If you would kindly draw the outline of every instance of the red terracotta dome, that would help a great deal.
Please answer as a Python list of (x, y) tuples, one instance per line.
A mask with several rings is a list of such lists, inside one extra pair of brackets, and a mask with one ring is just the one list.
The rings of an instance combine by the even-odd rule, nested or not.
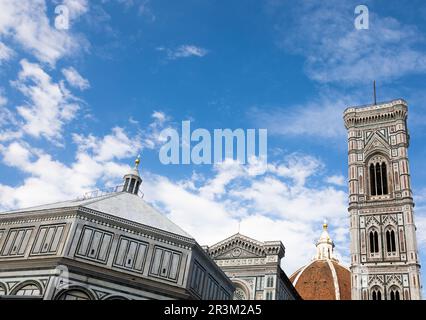
[(290, 278), (290, 280), (302, 298), (306, 300), (351, 300), (351, 277), (349, 269), (339, 263), (337, 259), (333, 258), (333, 253), (334, 245), (327, 231), (327, 223), (323, 227), (323, 232), (317, 244), (317, 253), (312, 262), (297, 270)]
[(351, 300), (351, 294), (350, 271), (335, 260), (326, 259), (328, 260), (314, 260), (309, 264), (301, 268), (290, 277), (290, 280), (293, 284), (300, 295), (305, 300)]

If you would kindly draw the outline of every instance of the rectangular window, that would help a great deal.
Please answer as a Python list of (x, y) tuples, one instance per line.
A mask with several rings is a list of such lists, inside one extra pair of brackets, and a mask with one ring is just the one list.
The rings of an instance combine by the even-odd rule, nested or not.
[(211, 276), (209, 276), (208, 281), (208, 294), (207, 298), (210, 300), (214, 300), (218, 298), (217, 296), (218, 292), (219, 285), (218, 284)]
[(176, 280), (178, 272), (179, 263), (180, 259), (180, 255), (174, 253), (172, 259), (170, 273), (169, 275), (170, 279)]
[(78, 250), (78, 254), (82, 256), (86, 256), (91, 239), (93, 231), (93, 230), (88, 228), (83, 230), (82, 237), (80, 240), (79, 248)]
[(115, 259), (114, 266), (125, 269), (141, 272), (143, 271), (144, 262), (145, 262), (148, 243), (143, 242), (138, 240), (125, 237), (121, 236), (119, 240), (119, 245), (116, 247), (118, 248), (115, 255)]
[(99, 262), (105, 263), (107, 260), (109, 252), (112, 242), (112, 238), (113, 234), (109, 232), (103, 230), (97, 229), (91, 227), (85, 226), (81, 234), (76, 254), (75, 255), (82, 258)]
[(54, 254), (57, 252), (58, 248), (64, 229), (64, 224), (60, 225), (55, 225), (41, 226), (38, 231), (32, 250), (31, 255), (46, 254)]
[(192, 289), (200, 296), (202, 296), (204, 283), (205, 271), (198, 262), (195, 261), (193, 267), (191, 282), (191, 289)]
[(42, 247), (41, 253), (47, 253), (49, 251), (51, 242), (52, 242), (53, 238), (56, 228), (49, 228), (47, 234), (46, 233), (46, 238)]
[(163, 252), (161, 249), (157, 248), (155, 249), (154, 260), (152, 266), (151, 272), (153, 275), (157, 275), (159, 274), (159, 270), (161, 261), (162, 254)]
[(125, 263), (125, 267), (130, 268), (132, 268), (134, 263), (134, 260), (138, 244), (136, 242), (132, 241), (131, 240), (129, 247), (126, 257)]
[(97, 254), (98, 254), (98, 250), (102, 237), (103, 234), (101, 232), (97, 231), (95, 231), (93, 236), (88, 254), (89, 257), (92, 258), (96, 258)]
[(263, 290), (264, 288), (264, 278), (263, 276), (261, 277), (257, 277), (256, 280), (256, 290)]
[(171, 253), (170, 251), (164, 251), (163, 256), (161, 270), (161, 276), (166, 277), (168, 273), (169, 269), (169, 265)]
[(274, 287), (274, 277), (272, 276), (268, 276), (267, 279), (267, 287), (270, 288)]
[(148, 245), (140, 245), (138, 249), (137, 257), (136, 259), (135, 266), (134, 268), (139, 271), (142, 271), (143, 267), (144, 260), (145, 260), (147, 248)]
[(23, 256), (27, 248), (28, 242), (32, 232), (33, 228), (25, 228), (13, 229), (9, 230), (2, 252), (1, 256)]
[(26, 230), (19, 230), (17, 233), (15, 240), (10, 252), (10, 255), (16, 255), (19, 247), (23, 239), (23, 238), (25, 231)]
[(163, 278), (167, 280), (176, 281), (178, 277), (178, 272), (181, 258), (182, 254), (178, 252), (172, 251), (172, 250), (160, 247), (155, 247), (153, 259), (151, 265), (150, 274), (156, 276)]
[(126, 252), (128, 244), (128, 240), (124, 239), (121, 239), (118, 247), (119, 247), (116, 257), (115, 263), (118, 265), (122, 266), (124, 263), (124, 259)]
[(52, 242), (50, 250), (52, 252), (56, 252), (58, 248), (60, 241), (64, 228), (63, 226), (58, 226), (56, 229), (55, 235)]
[(109, 244), (111, 243), (112, 237), (110, 234), (104, 234), (103, 237), (100, 247), (98, 258), (102, 261), (106, 261), (107, 259), (108, 252), (109, 248)]

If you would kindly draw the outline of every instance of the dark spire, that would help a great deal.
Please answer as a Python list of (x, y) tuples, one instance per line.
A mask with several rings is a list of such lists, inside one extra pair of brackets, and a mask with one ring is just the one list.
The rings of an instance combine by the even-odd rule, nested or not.
[(377, 105), (377, 101), (376, 90), (376, 82), (374, 79), (373, 86), (373, 91), (374, 105)]

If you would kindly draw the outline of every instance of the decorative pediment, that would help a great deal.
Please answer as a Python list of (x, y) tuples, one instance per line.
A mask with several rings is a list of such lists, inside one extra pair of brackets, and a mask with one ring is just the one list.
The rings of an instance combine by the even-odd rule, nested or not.
[(232, 247), (222, 253), (214, 257), (216, 259), (228, 259), (247, 258), (256, 258), (265, 257), (265, 255), (257, 252), (253, 252), (242, 248), (237, 245), (237, 246)]
[(370, 135), (370, 138), (365, 147), (365, 154), (368, 154), (374, 151), (379, 150), (385, 151), (386, 155), (390, 149), (390, 146), (386, 138), (382, 133), (378, 132), (373, 133), (375, 134)]
[(379, 226), (380, 224), (379, 219), (378, 221), (377, 217), (373, 216), (369, 216), (365, 218), (367, 219), (366, 220), (365, 223), (367, 227), (374, 226)]
[(397, 225), (398, 223), (397, 218), (395, 214), (391, 214), (393, 215), (383, 215), (382, 219), (383, 225)]
[(237, 233), (234, 235), (210, 247), (208, 250), (210, 256), (215, 259), (227, 259), (250, 258), (263, 258), (269, 255), (277, 255), (283, 258), (285, 249), (280, 241), (266, 242), (261, 242)]
[(402, 286), (403, 282), (402, 279), (402, 275), (400, 274), (392, 274), (390, 275), (386, 275), (386, 284), (389, 286), (394, 285), (398, 285)]
[(383, 128), (376, 131), (367, 131), (365, 134), (365, 143), (368, 144), (371, 139), (375, 136), (379, 136), (380, 137), (385, 141), (387, 141), (388, 138), (387, 129)]
[(213, 258), (224, 259), (249, 258), (255, 258), (266, 257), (263, 243), (242, 235), (241, 234), (237, 234), (220, 242), (216, 244), (209, 248), (209, 253)]
[(368, 279), (368, 285), (371, 286), (376, 285), (383, 286), (385, 282), (384, 276), (382, 275), (370, 275)]

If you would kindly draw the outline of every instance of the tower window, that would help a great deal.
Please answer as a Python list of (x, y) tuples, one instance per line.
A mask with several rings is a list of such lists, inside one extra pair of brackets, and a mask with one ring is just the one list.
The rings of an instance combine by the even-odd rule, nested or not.
[(372, 300), (382, 300), (381, 293), (382, 292), (378, 289), (373, 289), (372, 294)]
[(383, 162), (381, 163), (371, 164), (369, 169), (370, 175), (370, 192), (372, 196), (380, 195), (384, 195), (388, 194), (387, 168), (386, 164)]
[(129, 189), (128, 189), (129, 191), (127, 192), (133, 193), (134, 186), (136, 181), (135, 179), (131, 179)]
[(386, 231), (386, 236), (387, 252), (396, 252), (396, 244), (395, 233), (393, 230), (389, 231), (390, 230)]
[(369, 235), (370, 248), (370, 252), (373, 253), (377, 253), (379, 252), (379, 248), (378, 233), (377, 231), (371, 231)]
[(127, 190), (129, 183), (130, 178), (126, 178), (125, 180), (125, 184), (123, 190), (127, 191)]
[(273, 287), (274, 283), (274, 278), (271, 276), (270, 275), (267, 279), (267, 287)]
[(370, 167), (370, 179), (371, 195), (374, 196), (377, 194), (376, 187), (376, 183), (375, 179), (376, 177), (375, 173), (374, 164), (371, 164)]
[(390, 300), (400, 300), (400, 293), (398, 289), (396, 288), (392, 288), (390, 292)]

